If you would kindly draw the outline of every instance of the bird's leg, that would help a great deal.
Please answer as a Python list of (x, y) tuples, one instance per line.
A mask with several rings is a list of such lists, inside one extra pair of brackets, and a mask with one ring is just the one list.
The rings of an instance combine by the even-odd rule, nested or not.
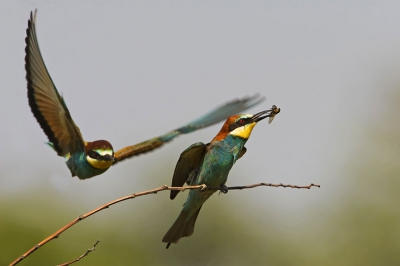
[(221, 184), (220, 187), (220, 191), (225, 194), (228, 193), (228, 188), (225, 184)]

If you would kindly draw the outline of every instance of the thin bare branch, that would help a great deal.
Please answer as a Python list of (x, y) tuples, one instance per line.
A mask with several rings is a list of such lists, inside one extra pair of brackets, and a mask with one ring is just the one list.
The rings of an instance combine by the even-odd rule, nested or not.
[[(209, 188), (204, 184), (200, 185), (181, 187), (170, 187), (165, 185), (157, 188), (141, 192), (136, 193), (114, 200), (99, 207), (85, 214), (81, 215), (58, 230), (34, 246), (10, 264), (10, 266), (14, 266), (41, 247), (50, 241), (59, 237), (59, 235), (74, 225), (92, 215), (98, 212), (108, 208), (113, 205), (126, 200), (131, 199), (142, 196), (151, 194), (155, 194), (160, 191), (173, 190), (183, 191), (188, 190), (197, 189), (206, 190), (204, 189), (213, 190), (221, 190), (221, 188)], [(264, 183), (252, 184), (254, 185), (240, 186), (228, 187), (228, 190), (238, 190), (252, 188), (261, 186), (278, 187), (285, 187), (296, 188), (300, 189), (302, 188), (309, 189), (314, 186), (315, 187), (320, 187), (320, 185), (312, 184), (307, 186), (287, 185), (280, 183), (281, 184)]]
[(97, 240), (95, 244), (94, 243), (93, 247), (89, 249), (83, 254), (74, 260), (73, 260), (69, 262), (63, 263), (56, 266), (67, 266), (79, 261), (86, 256), (91, 252), (95, 250), (95, 248), (100, 241), (101, 240)]
[(120, 198), (105, 204), (85, 214), (81, 215), (58, 230), (34, 246), (10, 264), (10, 266), (16, 265), (20, 262), (25, 258), (50, 241), (59, 237), (60, 234), (74, 225), (88, 217), (98, 212), (108, 208), (112, 205), (130, 199), (150, 194), (155, 194), (160, 191), (169, 190), (176, 190), (183, 191), (189, 189), (205, 189), (206, 187), (205, 185), (201, 185), (188, 187), (169, 187), (165, 185), (154, 189), (133, 194)]
[[(309, 189), (312, 187), (316, 187), (320, 188), (320, 185), (315, 184), (311, 183), (310, 185), (306, 186), (300, 186), (296, 185), (286, 184), (278, 183), (280, 184), (264, 183), (259, 183), (257, 184), (250, 185), (244, 186), (240, 186), (228, 187), (229, 190), (239, 190), (253, 188), (261, 186), (277, 187), (290, 188), (305, 189)], [(206, 189), (211, 190), (221, 190), (221, 188), (211, 188), (209, 187)]]

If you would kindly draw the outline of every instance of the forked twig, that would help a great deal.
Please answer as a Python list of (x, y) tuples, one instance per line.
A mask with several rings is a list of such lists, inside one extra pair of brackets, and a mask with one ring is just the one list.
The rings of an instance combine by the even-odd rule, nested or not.
[[(113, 205), (126, 200), (150, 194), (156, 194), (157, 192), (169, 190), (175, 190), (182, 191), (196, 189), (207, 190), (221, 190), (221, 188), (208, 188), (205, 184), (200, 185), (181, 187), (170, 187), (165, 185), (154, 189), (136, 193), (114, 200), (99, 207), (85, 214), (81, 215), (52, 234), (30, 249), (10, 264), (10, 266), (16, 265), (28, 256), (48, 242), (59, 237), (59, 235), (77, 223), (86, 218), (98, 212), (108, 208)], [(280, 183), (281, 184), (264, 183), (252, 184), (254, 185), (240, 186), (228, 187), (228, 190), (238, 190), (259, 187), (259, 186), (282, 187), (286, 188), (286, 187), (302, 189), (301, 188), (309, 189), (312, 187), (320, 187), (320, 185), (312, 184), (307, 186), (287, 185)]]
[(79, 261), (86, 256), (91, 252), (95, 250), (95, 248), (100, 241), (101, 240), (97, 240), (95, 244), (94, 244), (92, 248), (89, 249), (83, 254), (74, 260), (64, 263), (57, 265), (58, 266), (67, 266)]

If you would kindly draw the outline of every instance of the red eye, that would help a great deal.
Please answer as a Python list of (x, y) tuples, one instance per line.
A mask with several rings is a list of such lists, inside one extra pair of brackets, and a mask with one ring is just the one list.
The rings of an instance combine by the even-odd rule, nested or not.
[(243, 119), (241, 119), (237, 122), (240, 124), (244, 124), (245, 122), (245, 120)]

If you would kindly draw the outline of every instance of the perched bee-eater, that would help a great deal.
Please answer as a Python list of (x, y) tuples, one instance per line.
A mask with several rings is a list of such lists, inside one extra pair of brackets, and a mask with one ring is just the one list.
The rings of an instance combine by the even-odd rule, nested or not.
[(71, 172), (72, 176), (77, 176), (81, 179), (86, 179), (103, 173), (112, 165), (124, 159), (150, 151), (157, 148), (181, 134), (189, 133), (201, 128), (209, 126), (218, 122), (233, 114), (256, 105), (265, 99), (257, 94), (251, 97), (246, 97), (242, 99), (233, 100), (184, 126), (159, 137), (154, 138), (131, 146), (126, 147), (114, 152), (112, 145), (107, 140), (100, 140), (89, 142), (84, 140), (79, 129), (74, 122), (63, 98), (57, 90), (48, 72), (40, 52), (36, 32), (36, 10), (34, 15), (31, 13), (28, 23), (25, 53), (26, 51), (25, 64), (29, 104), (33, 113), (49, 140), (48, 144), (56, 151), (58, 155), (64, 157), (67, 165)]
[[(225, 185), (229, 172), (236, 161), (243, 156), (246, 151), (244, 146), (256, 124), (267, 117), (272, 118), (281, 111), (275, 105), (269, 110), (263, 111), (254, 115), (244, 114), (233, 115), (228, 118), (219, 132), (210, 143), (206, 144), (199, 142), (192, 145), (182, 152), (176, 166), (172, 181), (172, 186), (177, 187), (183, 186), (185, 182), (189, 185), (198, 185), (205, 184), (207, 187), (218, 188), (224, 193), (228, 192), (227, 187)], [(175, 222), (162, 239), (163, 242), (168, 243), (166, 247), (167, 249), (171, 243), (177, 243), (183, 237), (187, 237), (193, 234), (196, 220), (203, 204), (216, 190), (190, 190), (184, 206)], [(170, 198), (173, 200), (180, 191), (175, 190), (170, 191)]]

